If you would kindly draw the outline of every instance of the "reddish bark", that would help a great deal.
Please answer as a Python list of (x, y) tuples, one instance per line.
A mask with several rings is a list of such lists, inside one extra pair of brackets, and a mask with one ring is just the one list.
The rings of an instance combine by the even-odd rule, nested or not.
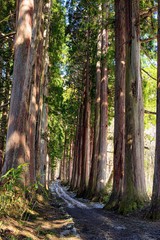
[(125, 65), (126, 67), (125, 50), (126, 46), (125, 39), (125, 0), (115, 0), (115, 59), (116, 63), (115, 70), (115, 111), (114, 134), (114, 158), (113, 181), (113, 187), (110, 199), (107, 205), (109, 207), (117, 208), (121, 198), (122, 193), (123, 175), (124, 153), (125, 153), (124, 149), (125, 145), (125, 93)]
[[(100, 88), (101, 74), (101, 70), (100, 61), (98, 61), (96, 67), (96, 90), (95, 109), (95, 113), (94, 128), (93, 147), (93, 152), (92, 156), (90, 176), (89, 180), (88, 191), (88, 197), (91, 198), (93, 197), (96, 191), (97, 172), (98, 164), (99, 145), (99, 140), (100, 122)], [(101, 34), (100, 32), (98, 37), (97, 52), (97, 56), (100, 57), (101, 55)]]
[(70, 187), (72, 190), (76, 188), (76, 186), (78, 175), (77, 170), (78, 172), (78, 153), (79, 137), (79, 129), (80, 125), (81, 113), (81, 109), (79, 109), (78, 118), (76, 131), (75, 142), (74, 147), (73, 160), (72, 175)]
[(73, 159), (74, 145), (73, 140), (71, 140), (70, 145), (70, 152), (69, 156), (70, 154), (69, 159), (69, 164), (68, 179), (70, 185), (71, 182), (72, 173), (73, 167)]
[[(89, 56), (87, 51), (87, 57), (85, 73), (85, 79), (84, 98), (84, 108), (83, 115), (84, 113), (83, 120), (83, 127), (82, 146), (82, 159), (81, 170), (82, 168), (81, 176), (79, 192), (79, 195), (82, 195), (86, 193), (87, 188), (89, 180), (89, 174), (90, 168), (89, 170), (90, 162), (90, 110), (91, 112), (90, 105), (90, 85), (89, 66)], [(89, 31), (88, 33), (88, 39), (89, 37)]]
[(143, 105), (142, 88), (142, 83), (140, 71), (140, 36), (139, 13), (139, 0), (134, 0), (125, 2), (126, 10), (126, 80), (125, 103), (125, 152), (124, 175), (124, 190), (120, 207), (120, 211), (125, 213), (129, 211), (135, 210), (135, 207), (141, 207), (145, 200), (147, 199), (145, 183), (144, 166), (144, 126), (143, 128), (144, 121), (143, 117), (144, 113)]
[(106, 56), (108, 45), (108, 31), (106, 28), (106, 21), (108, 14), (108, 6), (107, 4), (103, 4), (102, 9), (102, 29), (103, 27), (102, 34), (102, 69), (100, 93), (100, 139), (98, 163), (98, 167), (97, 182), (96, 191), (98, 194), (102, 191), (103, 191), (106, 185), (107, 181), (107, 137), (108, 117), (108, 95), (107, 88), (108, 84), (107, 65), (107, 61)]
[(29, 153), (26, 152), (28, 151), (26, 143), (26, 130), (25, 125), (27, 121), (27, 117), (25, 113), (27, 106), (22, 106), (22, 97), (25, 91), (24, 84), (26, 79), (26, 75), (28, 70), (28, 63), (30, 50), (30, 46), (32, 33), (32, 25), (33, 13), (34, 5), (33, 0), (22, 0), (18, 1), (19, 9), (18, 16), (17, 31), (15, 43), (14, 71), (14, 77), (11, 100), (9, 119), (7, 136), (6, 153), (6, 157), (2, 172), (4, 173), (12, 167), (20, 164), (25, 162), (25, 155)]

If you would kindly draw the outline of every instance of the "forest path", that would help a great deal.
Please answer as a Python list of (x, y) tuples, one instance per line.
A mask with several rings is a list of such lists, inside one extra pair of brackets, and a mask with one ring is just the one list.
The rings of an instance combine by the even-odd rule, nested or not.
[(160, 222), (152, 222), (145, 220), (141, 220), (136, 217), (130, 216), (123, 216), (110, 212), (104, 210), (102, 205), (85, 202), (85, 200), (75, 198), (74, 193), (68, 192), (66, 187), (62, 187), (59, 182), (56, 182), (51, 185), (51, 190), (57, 194), (57, 196), (61, 198), (65, 202), (64, 206), (69, 215), (71, 215), (75, 223), (75, 227), (76, 227), (80, 235), (82, 240), (160, 240)]

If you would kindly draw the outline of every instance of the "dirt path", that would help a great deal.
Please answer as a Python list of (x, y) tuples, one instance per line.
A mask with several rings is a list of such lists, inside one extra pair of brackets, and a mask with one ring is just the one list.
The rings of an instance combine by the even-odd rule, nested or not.
[(75, 225), (80, 235), (81, 239), (86, 240), (156, 240), (160, 239), (160, 222), (152, 222), (140, 220), (137, 218), (130, 216), (126, 217), (114, 214), (115, 213), (105, 211), (101, 208), (95, 208), (98, 206), (87, 203), (82, 202), (72, 196), (72, 194), (67, 192), (65, 188), (56, 183), (56, 187), (54, 186), (53, 188), (56, 192), (58, 196), (62, 198), (65, 203), (64, 206), (66, 210), (72, 217), (74, 219)]
[(82, 239), (85, 240), (112, 240), (110, 239), (119, 240), (156, 240), (160, 239), (160, 223), (152, 223), (135, 219), (128, 217), (121, 216), (113, 214), (114, 213), (107, 212), (102, 209), (94, 209), (86, 210), (78, 208), (72, 209), (68, 208), (67, 210), (69, 214), (73, 217), (76, 227), (79, 232)]

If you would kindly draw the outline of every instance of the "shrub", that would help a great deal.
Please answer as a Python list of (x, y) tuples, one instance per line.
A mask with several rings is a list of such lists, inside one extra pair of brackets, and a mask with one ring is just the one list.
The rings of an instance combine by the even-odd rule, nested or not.
[(14, 168), (10, 169), (7, 173), (0, 178), (0, 216), (8, 216), (17, 218), (21, 218), (24, 212), (25, 212), (28, 207), (28, 202), (26, 198), (25, 197), (25, 188), (22, 184), (20, 180), (23, 173), (24, 167), (28, 165), (26, 164), (21, 164), (23, 165), (19, 165), (16, 169)]

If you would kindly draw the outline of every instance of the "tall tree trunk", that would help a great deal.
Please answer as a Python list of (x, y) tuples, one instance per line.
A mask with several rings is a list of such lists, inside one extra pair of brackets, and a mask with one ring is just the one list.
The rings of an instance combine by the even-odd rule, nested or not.
[(49, 168), (47, 173), (46, 169), (47, 171), (47, 167), (50, 167), (49, 158), (47, 154), (47, 134), (48, 122), (48, 107), (44, 102), (43, 104), (41, 120), (41, 125), (40, 123), (41, 129), (39, 130), (41, 135), (40, 138), (40, 162), (37, 167), (38, 167), (37, 172), (41, 175), (37, 175), (37, 177), (45, 187), (46, 185), (46, 176), (49, 172), (50, 171)]
[(105, 187), (107, 182), (107, 135), (108, 115), (108, 97), (107, 88), (108, 84), (107, 67), (107, 63), (106, 56), (108, 44), (108, 36), (107, 25), (106, 21), (108, 14), (108, 6), (107, 4), (103, 4), (102, 9), (102, 58), (102, 73), (100, 96), (100, 144), (99, 149), (98, 164), (98, 168), (97, 183), (96, 190), (97, 194), (104, 190)]
[(67, 151), (67, 129), (65, 132), (64, 147), (63, 152), (63, 156), (62, 163), (63, 161), (62, 165), (61, 180), (61, 181), (65, 182), (66, 180), (66, 176), (67, 170), (66, 165), (67, 167), (67, 161), (66, 157)]
[(90, 158), (89, 165), (89, 174), (91, 170), (91, 161), (93, 153), (93, 149), (94, 135), (94, 127), (92, 126), (90, 130), (90, 155), (89, 160)]
[(80, 138), (79, 138), (81, 119), (81, 110), (82, 106), (81, 104), (78, 112), (77, 124), (75, 137), (74, 151), (73, 156), (73, 162), (72, 175), (71, 180), (70, 189), (73, 190), (76, 188), (78, 179), (78, 169), (79, 155), (78, 157), (79, 146)]
[(125, 107), (126, 111), (125, 116), (126, 131), (125, 146), (125, 152), (124, 175), (124, 191), (121, 204), (120, 205), (120, 211), (125, 213), (139, 207), (143, 204), (146, 199), (145, 174), (144, 176), (144, 142), (143, 138), (144, 130), (144, 122), (143, 118), (144, 112), (143, 106), (142, 91), (142, 83), (140, 73), (140, 39), (139, 16), (139, 0), (126, 1), (126, 39), (127, 43), (126, 52), (126, 94)]
[(38, 108), (36, 114), (36, 137), (35, 146), (36, 154), (35, 158), (36, 168), (36, 175), (41, 182), (48, 188), (48, 185), (51, 169), (50, 159), (47, 153), (48, 131), (48, 106), (44, 99), (48, 96), (48, 84), (49, 80), (48, 75), (49, 58), (48, 54), (49, 34), (49, 30), (51, 10), (51, 0), (47, 0), (43, 6), (42, 22), (40, 30), (39, 41), (39, 43), (37, 51), (38, 54), (37, 59), (37, 71), (36, 80), (37, 84), (36, 99)]
[[(43, 100), (43, 92), (41, 84), (45, 81), (43, 80), (44, 74), (42, 74), (44, 70), (42, 70), (44, 65), (43, 61), (41, 60), (44, 58), (43, 43), (43, 29), (42, 31), (43, 25), (41, 25), (41, 29), (40, 32), (41, 34), (39, 43), (37, 51), (37, 64), (36, 69), (37, 67), (36, 76), (36, 120), (35, 139), (35, 170), (36, 178), (41, 178), (39, 177), (43, 175), (43, 168), (41, 162), (41, 140), (42, 136), (41, 132), (42, 124)], [(44, 178), (43, 181), (40, 181), (44, 183)]]
[[(84, 100), (84, 108), (83, 115), (84, 113), (83, 124), (83, 129), (84, 133), (83, 134), (82, 153), (82, 166), (81, 179), (79, 191), (79, 195), (84, 195), (87, 189), (89, 178), (89, 174), (90, 156), (90, 116), (91, 112), (90, 99), (90, 84), (89, 65), (90, 65), (89, 58), (89, 53), (87, 49), (87, 56), (85, 74), (85, 81)], [(87, 35), (88, 41), (89, 39), (89, 29)]]
[[(27, 120), (26, 115), (22, 110), (22, 101), (22, 97), (24, 93), (24, 85), (28, 69), (28, 63), (30, 54), (30, 50), (32, 33), (32, 26), (33, 18), (34, 4), (33, 0), (21, 0), (17, 2), (19, 6), (17, 27), (17, 31), (15, 43), (15, 47), (14, 70), (14, 78), (11, 99), (10, 112), (9, 117), (7, 137), (6, 152), (6, 156), (5, 163), (2, 170), (3, 174), (12, 167), (14, 167), (20, 164), (25, 162), (25, 155), (28, 154), (28, 148), (26, 142), (26, 130), (24, 126)], [(26, 113), (27, 109), (24, 109)], [(23, 106), (25, 108), (28, 106)]]
[[(9, 61), (6, 66), (5, 72), (6, 70), (4, 85), (3, 83), (4, 90), (2, 87), (3, 91), (2, 96), (0, 103), (0, 110), (1, 114), (0, 125), (0, 172), (1, 172), (4, 161), (5, 150), (6, 142), (7, 129), (8, 115), (9, 109), (10, 91), (10, 66)], [(2, 78), (2, 73), (0, 68), (0, 75)]]
[(73, 159), (74, 145), (73, 140), (71, 140), (70, 144), (70, 148), (69, 153), (70, 151), (69, 156), (69, 164), (68, 179), (70, 185), (71, 182), (72, 175), (73, 165)]
[(160, 219), (160, 145), (159, 147), (160, 141), (160, 0), (158, 0), (158, 31), (157, 35), (158, 47), (158, 55), (157, 64), (158, 68), (157, 77), (157, 106), (156, 133), (156, 142), (155, 161), (154, 172), (153, 189), (150, 209), (149, 214), (148, 214), (151, 219)]
[(31, 91), (29, 99), (30, 100), (29, 113), (28, 121), (29, 129), (29, 133), (27, 137), (28, 145), (30, 153), (30, 168), (29, 166), (30, 172), (30, 180), (33, 184), (35, 182), (36, 178), (36, 133), (39, 129), (37, 127), (37, 122), (38, 124), (37, 117), (37, 111), (39, 103), (38, 101), (37, 103), (37, 94), (39, 94), (40, 78), (36, 77), (41, 74), (40, 73), (39, 71), (43, 69), (41, 69), (42, 63), (41, 65), (42, 58), (42, 54), (39, 52), (44, 50), (40, 49), (41, 46), (42, 48), (41, 40), (42, 42), (41, 30), (40, 32), (41, 26), (42, 10), (43, 4), (42, 0), (35, 1), (35, 12), (33, 22), (33, 28), (36, 29), (36, 34), (32, 34), (32, 44), (34, 44), (35, 48), (31, 50), (34, 52), (30, 55), (32, 55), (32, 64), (30, 72), (32, 81), (30, 81), (31, 83)]
[(115, 69), (115, 108), (114, 131), (114, 158), (113, 181), (113, 186), (111, 195), (109, 201), (106, 206), (108, 208), (119, 208), (119, 203), (121, 199), (122, 194), (123, 176), (123, 171), (125, 147), (125, 76), (126, 66), (125, 61), (126, 61), (125, 57), (126, 53), (125, 26), (125, 0), (115, 0), (115, 57), (116, 64)]
[[(94, 139), (93, 146), (93, 151), (92, 158), (90, 175), (88, 189), (88, 197), (91, 198), (94, 196), (96, 188), (97, 178), (98, 157), (99, 153), (99, 140), (100, 122), (100, 92), (101, 74), (101, 64), (100, 60), (98, 60), (96, 66), (96, 92), (95, 107), (95, 111), (94, 130), (94, 136), (93, 141)], [(97, 57), (100, 58), (101, 56), (101, 50), (102, 36), (101, 31), (98, 36), (97, 53)]]
[[(7, 135), (6, 160), (3, 170), (4, 174), (9, 169), (25, 162), (29, 163), (29, 167), (24, 174), (25, 178), (24, 182), (28, 184), (36, 180), (36, 167), (45, 166), (36, 162), (37, 159), (41, 159), (37, 153), (40, 153), (39, 149), (41, 138), (41, 132), (42, 126), (41, 121), (47, 122), (47, 116), (48, 114), (47, 105), (43, 103), (43, 97), (47, 95), (46, 87), (48, 82), (47, 74), (48, 66), (48, 58), (47, 51), (48, 43), (49, 17), (48, 13), (45, 20), (41, 10), (49, 12), (51, 5), (49, 0), (44, 5), (42, 0), (28, 0), (30, 1), (23, 0), (17, 1), (18, 11), (19, 15), (17, 19), (17, 34), (15, 44), (14, 78), (11, 100), (8, 131)], [(45, 162), (47, 158), (47, 153), (46, 140), (45, 143)], [(42, 133), (47, 132), (47, 127), (45, 123)], [(42, 36), (42, 32), (44, 32), (43, 25), (44, 27), (46, 36)], [(40, 114), (38, 110), (39, 105), (41, 109)], [(44, 110), (42, 115), (42, 105)], [(43, 173), (38, 175), (42, 176)], [(43, 58), (43, 64), (41, 63)]]
[(79, 189), (80, 188), (82, 173), (82, 169), (83, 153), (83, 148), (84, 132), (84, 99), (83, 99), (81, 104), (80, 115), (79, 123), (78, 138), (78, 147), (77, 151), (78, 149), (77, 162), (77, 169), (76, 173), (77, 171), (77, 176), (76, 189)]

